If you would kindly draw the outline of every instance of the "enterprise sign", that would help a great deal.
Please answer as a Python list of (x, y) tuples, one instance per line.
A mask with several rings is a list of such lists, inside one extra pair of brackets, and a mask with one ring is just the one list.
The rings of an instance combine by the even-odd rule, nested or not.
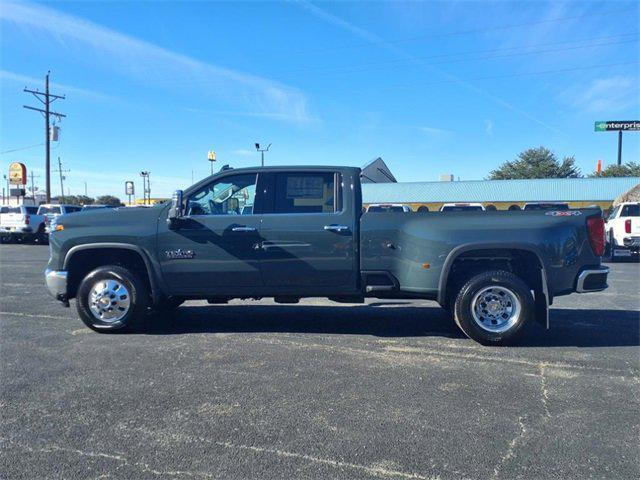
[(612, 131), (640, 131), (640, 121), (636, 120), (634, 121), (597, 121), (594, 128), (595, 132)]

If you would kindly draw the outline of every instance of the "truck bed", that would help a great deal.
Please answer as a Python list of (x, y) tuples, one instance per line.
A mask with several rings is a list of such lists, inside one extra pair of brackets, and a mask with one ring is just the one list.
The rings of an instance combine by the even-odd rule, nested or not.
[(574, 291), (576, 278), (582, 268), (600, 263), (591, 248), (587, 234), (586, 221), (588, 217), (601, 214), (599, 209), (583, 209), (562, 212), (540, 211), (431, 212), (419, 213), (366, 213), (362, 215), (360, 225), (361, 248), (360, 253), (361, 269), (365, 272), (390, 271), (400, 291), (419, 294), (429, 298), (437, 298), (443, 271), (453, 258), (459, 255), (484, 255), (492, 259), (499, 250), (516, 250), (530, 252), (538, 257), (545, 271), (548, 283), (552, 286), (551, 297)]

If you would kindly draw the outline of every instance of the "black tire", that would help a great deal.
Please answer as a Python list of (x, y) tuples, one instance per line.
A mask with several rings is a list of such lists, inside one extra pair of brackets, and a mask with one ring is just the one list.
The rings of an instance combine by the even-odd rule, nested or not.
[[(453, 309), (455, 322), (468, 337), (484, 345), (499, 346), (510, 344), (523, 334), (526, 326), (534, 320), (535, 314), (534, 298), (529, 287), (518, 276), (506, 271), (497, 270), (483, 272), (473, 277), (463, 285), (457, 295)], [(493, 304), (487, 307), (495, 306), (498, 313), (502, 311), (504, 304), (504, 314), (508, 317), (495, 319), (489, 316), (493, 313), (487, 310), (482, 310), (485, 314), (478, 312), (479, 320), (474, 316), (474, 306), (481, 310), (483, 305), (482, 298), (496, 298), (487, 303)], [(479, 294), (478, 301), (473, 302)]]
[[(86, 326), (99, 333), (108, 333), (118, 331), (128, 331), (141, 323), (145, 317), (149, 301), (149, 294), (147, 286), (137, 275), (126, 268), (114, 265), (108, 265), (96, 269), (89, 273), (81, 282), (76, 295), (76, 306), (80, 318)], [(101, 281), (112, 281), (123, 286), (125, 290), (113, 290), (120, 296), (115, 298), (109, 294), (113, 300), (125, 302), (128, 297), (129, 305), (123, 317), (110, 321), (101, 320), (93, 313), (91, 307), (92, 300), (90, 296), (92, 291)], [(126, 293), (124, 300), (118, 293)], [(123, 309), (119, 304), (116, 308)], [(108, 315), (112, 312), (104, 312)]]
[(33, 241), (33, 243), (44, 245), (48, 245), (48, 235), (45, 230), (44, 224), (41, 224), (38, 229), (34, 236)]

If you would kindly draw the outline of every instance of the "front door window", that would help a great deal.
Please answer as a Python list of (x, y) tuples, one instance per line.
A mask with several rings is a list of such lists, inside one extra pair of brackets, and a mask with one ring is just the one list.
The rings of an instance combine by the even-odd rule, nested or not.
[(256, 188), (256, 174), (245, 174), (226, 177), (218, 181), (204, 187), (189, 197), (187, 208), (187, 216), (213, 215), (248, 215), (253, 214), (253, 210)]

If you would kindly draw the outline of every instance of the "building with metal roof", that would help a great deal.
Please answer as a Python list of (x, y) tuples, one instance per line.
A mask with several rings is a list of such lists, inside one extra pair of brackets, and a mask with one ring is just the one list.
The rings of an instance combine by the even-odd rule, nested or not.
[(401, 203), (410, 206), (414, 211), (423, 206), (432, 211), (439, 210), (443, 203), (462, 202), (479, 202), (486, 206), (492, 205), (498, 209), (506, 209), (517, 206), (522, 207), (528, 202), (566, 202), (573, 208), (581, 208), (593, 205), (597, 205), (604, 209), (608, 209), (616, 198), (640, 183), (640, 177), (621, 177), (619, 178), (582, 178), (548, 179), (496, 180), (420, 182), (397, 183), (366, 183), (362, 185), (363, 201), (366, 205), (376, 203)]

